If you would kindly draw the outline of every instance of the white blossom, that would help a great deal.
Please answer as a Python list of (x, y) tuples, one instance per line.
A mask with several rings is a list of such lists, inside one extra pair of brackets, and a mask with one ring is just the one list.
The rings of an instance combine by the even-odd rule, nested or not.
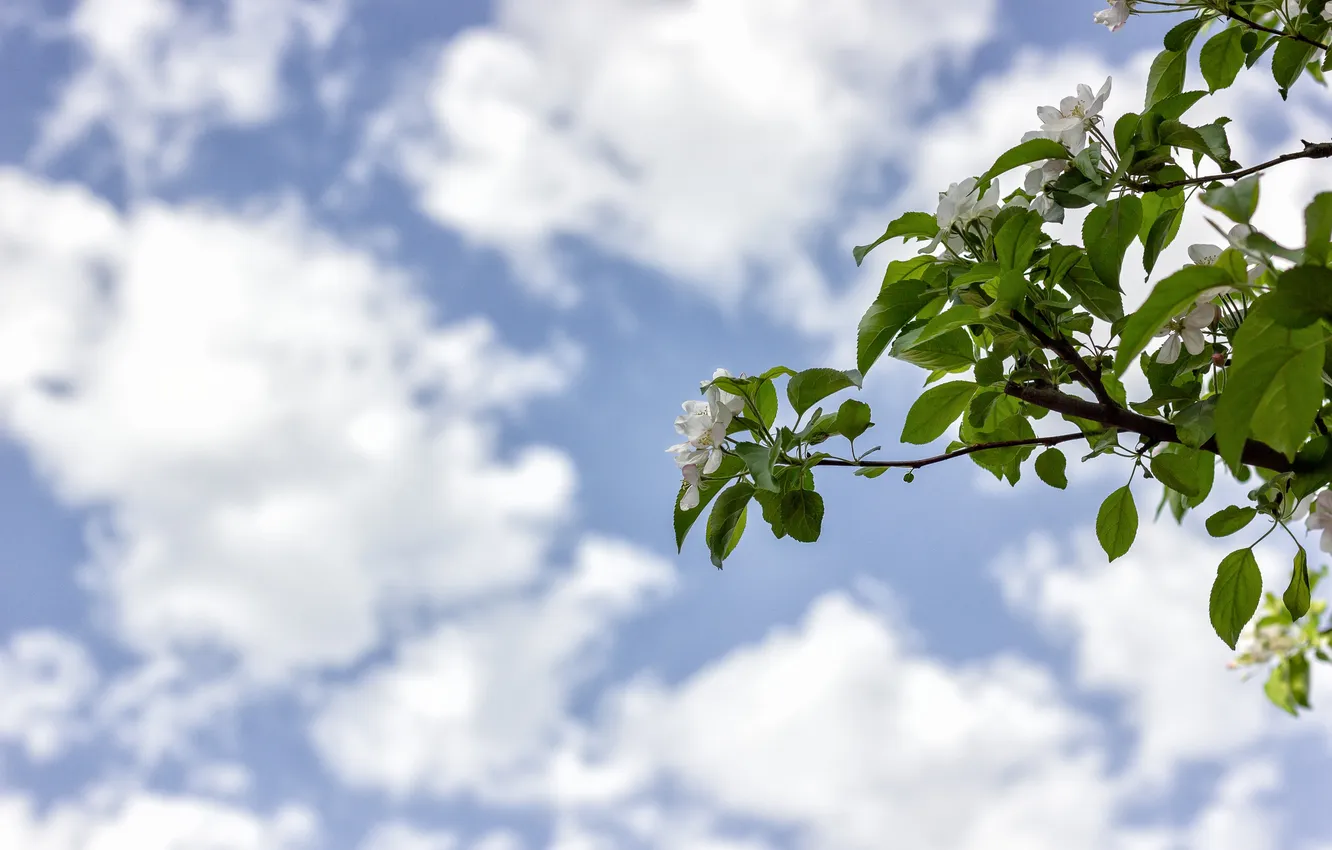
[(1306, 524), (1308, 530), (1321, 530), (1320, 548), (1327, 553), (1332, 554), (1332, 490), (1325, 490), (1318, 495), (1310, 509)]
[(968, 178), (962, 181), (951, 184), (947, 191), (940, 193), (936, 217), (940, 229), (931, 243), (923, 249), (922, 254), (931, 252), (942, 242), (955, 253), (960, 253), (966, 249), (966, 242), (953, 232), (964, 229), (973, 222), (992, 220), (1000, 209), (1001, 190), (997, 180), (993, 181), (983, 196), (977, 197), (978, 181), (974, 178)]
[(1087, 133), (1096, 122), (1111, 90), (1112, 78), (1108, 76), (1100, 90), (1094, 94), (1086, 84), (1078, 84), (1076, 96), (1064, 97), (1059, 106), (1039, 106), (1036, 113), (1042, 122), (1041, 130), (1024, 134), (1023, 141), (1035, 138), (1048, 138), (1060, 142), (1073, 154), (1079, 153), (1086, 145)]
[(688, 463), (681, 468), (686, 487), (685, 491), (680, 500), (680, 509), (687, 511), (698, 506), (701, 496), (701, 474), (699, 466), (693, 463)]
[(1181, 344), (1192, 355), (1199, 355), (1207, 344), (1202, 332), (1216, 320), (1216, 310), (1213, 304), (1197, 305), (1186, 314), (1175, 317), (1155, 336), (1167, 338), (1155, 357), (1160, 364), (1171, 364), (1177, 362), (1180, 352)]
[[(704, 400), (690, 400), (683, 403), (684, 414), (675, 420), (675, 429), (685, 437), (687, 441), (669, 447), (667, 451), (675, 454), (677, 463), (688, 482), (690, 475), (709, 474), (716, 471), (724, 456), (722, 449), (728, 427), (734, 418), (743, 408), (743, 398), (715, 387), (707, 387)], [(719, 368), (712, 377), (730, 377), (730, 373)], [(706, 387), (709, 382), (702, 382), (701, 387)]]
[(1095, 23), (1106, 27), (1112, 32), (1118, 31), (1128, 19), (1132, 13), (1134, 0), (1107, 0), (1109, 8), (1095, 13), (1094, 18)]
[(1024, 181), (1024, 190), (1034, 197), (1030, 208), (1041, 214), (1044, 220), (1051, 222), (1062, 222), (1064, 218), (1064, 210), (1043, 190), (1067, 170), (1068, 164), (1065, 160), (1051, 159), (1029, 170)]

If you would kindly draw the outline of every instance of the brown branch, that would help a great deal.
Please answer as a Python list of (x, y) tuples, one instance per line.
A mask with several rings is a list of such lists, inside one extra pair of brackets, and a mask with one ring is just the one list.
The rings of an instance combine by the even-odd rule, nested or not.
[(1052, 446), (1073, 440), (1086, 438), (1085, 434), (1079, 432), (1047, 437), (1041, 437), (973, 444), (941, 455), (915, 460), (889, 461), (848, 461), (837, 459), (823, 459), (814, 465), (834, 467), (880, 468), (896, 468), (917, 469), (955, 458), (987, 450), (1031, 446)]
[(1228, 8), (1224, 10), (1218, 10), (1227, 17), (1242, 23), (1255, 30), (1260, 31), (1301, 42), (1320, 49), (1327, 50), (1332, 48), (1328, 45), (1303, 35), (1297, 32), (1293, 33), (1275, 29), (1258, 23)]
[[(1152, 442), (1183, 444), (1174, 426), (1165, 421), (1148, 417), (1115, 405), (1105, 405), (1065, 394), (1049, 384), (1019, 384), (1010, 381), (1005, 387), (1005, 394), (1052, 411), (1142, 435)], [(1240, 459), (1243, 464), (1265, 468), (1277, 472), (1292, 472), (1296, 467), (1285, 455), (1263, 443), (1250, 440), (1245, 446)], [(1219, 454), (1214, 437), (1201, 446), (1201, 450)]]
[(1255, 166), (1226, 174), (1204, 176), (1163, 182), (1122, 180), (1122, 184), (1135, 191), (1146, 192), (1156, 191), (1223, 180), (1236, 180), (1285, 162), (1301, 159), (1320, 159), (1332, 157), (1332, 142), (1312, 143), (1305, 141), (1303, 151), (1289, 153)]
[(1071, 366), (1083, 384), (1091, 390), (1101, 404), (1113, 406), (1116, 404), (1104, 386), (1099, 375), (1063, 336), (1051, 337), (1018, 311), (1014, 310), (1011, 314), (1012, 318), (1032, 335), (1044, 347), (1050, 350)]

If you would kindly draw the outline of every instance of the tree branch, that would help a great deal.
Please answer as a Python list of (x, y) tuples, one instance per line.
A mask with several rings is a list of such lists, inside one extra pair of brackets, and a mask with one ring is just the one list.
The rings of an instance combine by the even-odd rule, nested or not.
[[(1055, 412), (1095, 422), (1107, 426), (1139, 434), (1154, 442), (1182, 444), (1174, 426), (1165, 421), (1148, 417), (1115, 405), (1105, 405), (1065, 394), (1049, 384), (1019, 384), (1010, 381), (1005, 387), (1005, 394)], [(1279, 472), (1293, 471), (1296, 467), (1285, 455), (1265, 444), (1250, 440), (1245, 445), (1241, 458), (1242, 463)], [(1201, 450), (1219, 454), (1214, 438), (1201, 445)]]
[(1258, 165), (1226, 174), (1204, 176), (1163, 182), (1122, 180), (1123, 185), (1136, 191), (1148, 192), (1225, 180), (1236, 180), (1285, 162), (1301, 159), (1319, 159), (1332, 157), (1332, 142), (1311, 143), (1304, 140), (1304, 150), (1296, 152), (1288, 153)]
[(870, 468), (896, 468), (917, 469), (955, 458), (987, 450), (1031, 446), (1052, 446), (1078, 439), (1084, 439), (1086, 435), (1080, 432), (1069, 434), (974, 444), (943, 454), (916, 460), (886, 461), (848, 461), (836, 459), (825, 459), (818, 461), (817, 466)]
[(1011, 314), (1013, 319), (1031, 334), (1041, 345), (1054, 353), (1071, 366), (1083, 384), (1091, 390), (1101, 404), (1113, 406), (1116, 404), (1102, 383), (1099, 373), (1095, 371), (1068, 341), (1061, 336), (1053, 337), (1046, 334), (1025, 316), (1015, 310)]
[(1242, 23), (1255, 30), (1260, 31), (1301, 42), (1320, 49), (1326, 50), (1330, 49), (1328, 45), (1303, 35), (1297, 32), (1293, 33), (1274, 29), (1258, 23), (1230, 9), (1228, 5), (1226, 10), (1218, 10), (1227, 17)]

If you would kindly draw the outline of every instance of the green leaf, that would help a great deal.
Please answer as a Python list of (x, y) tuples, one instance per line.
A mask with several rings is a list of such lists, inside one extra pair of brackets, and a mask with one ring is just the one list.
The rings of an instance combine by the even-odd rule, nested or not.
[(1203, 18), (1194, 17), (1186, 20), (1172, 27), (1166, 34), (1163, 42), (1166, 49), (1177, 52), (1186, 51), (1205, 22)]
[(1114, 125), (1113, 136), (1116, 151), (1122, 158), (1127, 153), (1140, 124), (1141, 118), (1137, 113), (1126, 113), (1119, 118)]
[(1043, 218), (1038, 214), (1033, 212), (1023, 212), (1008, 219), (994, 236), (994, 244), (1001, 271), (1006, 272), (1015, 271), (1024, 272), (1030, 265), (1032, 255), (1042, 235)]
[(938, 438), (961, 416), (977, 390), (977, 385), (967, 381), (958, 381), (938, 385), (927, 390), (917, 399), (908, 412), (901, 437), (902, 443), (927, 444)]
[(1151, 65), (1146, 92), (1145, 107), (1150, 110), (1157, 103), (1182, 91), (1187, 63), (1187, 52), (1167, 49), (1158, 54)]
[(758, 405), (757, 411), (760, 422), (765, 429), (770, 429), (775, 421), (779, 407), (776, 388), (771, 380), (762, 380), (756, 393)]
[(1290, 682), (1288, 666), (1284, 660), (1273, 667), (1264, 685), (1264, 693), (1274, 705), (1294, 716), (1298, 714)]
[(1051, 447), (1040, 454), (1037, 458), (1034, 465), (1037, 476), (1049, 486), (1062, 490), (1067, 488), (1068, 483), (1066, 475), (1066, 457), (1059, 449)]
[(832, 394), (857, 385), (859, 381), (846, 372), (829, 368), (814, 368), (799, 372), (788, 381), (787, 390), (788, 401), (798, 416), (802, 415), (815, 404)]
[(883, 234), (869, 245), (854, 247), (853, 254), (856, 264), (860, 266), (865, 256), (877, 246), (890, 239), (902, 237), (909, 239), (914, 238), (926, 240), (933, 238), (940, 229), (935, 216), (924, 212), (908, 212), (891, 222)]
[(1309, 690), (1309, 664), (1307, 658), (1302, 654), (1297, 654), (1289, 657), (1283, 663), (1288, 669), (1288, 675), (1293, 701), (1304, 708), (1311, 708), (1308, 696)]
[(1091, 211), (1084, 222), (1082, 233), (1085, 247), (1093, 270), (1102, 283), (1115, 290), (1119, 290), (1120, 273), (1125, 252), (1136, 237), (1142, 222), (1142, 203), (1135, 195), (1126, 195)]
[(773, 478), (774, 454), (770, 448), (753, 443), (745, 442), (740, 442), (735, 444), (731, 451), (743, 461), (754, 481), (754, 485), (759, 489), (774, 492), (778, 492), (779, 488)]
[(1139, 309), (1129, 316), (1120, 335), (1120, 344), (1115, 363), (1115, 373), (1122, 375), (1155, 334), (1166, 322), (1192, 304), (1200, 293), (1209, 288), (1230, 284), (1229, 274), (1222, 268), (1195, 265), (1185, 267), (1159, 282)]
[(1164, 120), (1177, 120), (1202, 98), (1206, 96), (1208, 92), (1198, 91), (1190, 91), (1170, 96), (1159, 102), (1151, 109), (1152, 114), (1160, 116)]
[(885, 289), (866, 312), (859, 325), (857, 336), (857, 369), (866, 374), (896, 335), (912, 320), (925, 304), (924, 294), (927, 286), (925, 282), (917, 280), (904, 280)]
[(1262, 584), (1261, 573), (1251, 548), (1244, 548), (1231, 553), (1222, 560), (1210, 595), (1209, 610), (1211, 622), (1218, 636), (1233, 650), (1242, 630), (1256, 611), (1261, 598)]
[(918, 343), (909, 331), (898, 339), (891, 348), (889, 355), (925, 369), (953, 371), (971, 367), (975, 361), (973, 344), (968, 332), (959, 328)]
[(781, 506), (782, 523), (786, 532), (792, 539), (801, 542), (815, 542), (819, 538), (824, 511), (824, 503), (820, 494), (812, 490), (799, 489), (788, 492), (782, 497)]
[(1071, 296), (1094, 316), (1108, 322), (1114, 322), (1123, 318), (1122, 297), (1119, 291), (1112, 287), (1102, 284), (1093, 271), (1089, 261), (1084, 254), (1058, 283)]
[(747, 506), (754, 493), (754, 487), (746, 482), (741, 481), (722, 492), (716, 501), (708, 520), (706, 531), (706, 540), (712, 562), (716, 567), (721, 568), (724, 559), (735, 547), (743, 533)]
[(1214, 415), (1216, 402), (1214, 398), (1208, 398), (1178, 410), (1171, 421), (1175, 425), (1177, 434), (1183, 445), (1196, 449), (1200, 447), (1215, 434)]
[(689, 531), (707, 506), (722, 489), (727, 481), (744, 471), (744, 463), (738, 457), (726, 456), (722, 461), (717, 471), (701, 481), (699, 504), (690, 510), (680, 510), (680, 501), (687, 489), (687, 484), (682, 483), (676, 498), (673, 522), (678, 551), (682, 551), (683, 543)]
[(769, 525), (775, 538), (780, 539), (786, 536), (781, 517), (781, 493), (774, 493), (757, 489), (754, 494), (754, 499), (759, 503), (762, 510), (762, 517)]
[(759, 376), (760, 379), (770, 381), (780, 376), (792, 377), (798, 373), (794, 370), (784, 366), (776, 366), (766, 371)]
[(850, 440), (854, 440), (860, 436), (872, 425), (871, 418), (871, 409), (869, 405), (856, 399), (847, 399), (839, 408), (836, 418), (836, 431)]
[(1196, 467), (1190, 460), (1179, 454), (1162, 452), (1151, 459), (1150, 466), (1153, 476), (1172, 489), (1186, 496), (1195, 497), (1200, 493), (1200, 484)]
[(1225, 537), (1238, 532), (1247, 526), (1257, 515), (1256, 509), (1251, 507), (1241, 507), (1232, 505), (1226, 507), (1210, 516), (1205, 523), (1208, 533), (1213, 537)]
[(1152, 271), (1162, 250), (1170, 244), (1177, 234), (1182, 220), (1183, 208), (1172, 208), (1165, 211), (1153, 222), (1145, 242), (1143, 258), (1144, 271), (1149, 275)]
[(1307, 436), (1323, 399), (1322, 373), (1324, 333), (1318, 326), (1292, 330), (1278, 324), (1272, 319), (1269, 296), (1256, 301), (1235, 336), (1231, 366), (1215, 412), (1217, 445), (1222, 457), (1232, 470), (1238, 467), (1245, 442), (1251, 436), (1292, 458)]
[(1307, 327), (1322, 319), (1332, 319), (1332, 270), (1324, 266), (1302, 265), (1289, 269), (1277, 278), (1275, 291), (1269, 298), (1270, 302), (1269, 309), (1271, 317), (1283, 327), (1294, 329)]
[(854, 475), (871, 479), (877, 478), (886, 473), (890, 469), (887, 467), (863, 467), (856, 470)]
[(1222, 31), (1208, 40), (1201, 49), (1199, 59), (1202, 74), (1212, 92), (1229, 87), (1235, 80), (1246, 59), (1246, 52), (1241, 43), (1245, 29), (1241, 27), (1231, 27)]
[(1302, 73), (1315, 48), (1302, 42), (1291, 39), (1280, 39), (1273, 54), (1272, 68), (1273, 76), (1279, 87), (1279, 92), (1284, 101), (1289, 90)]
[[(1305, 210), (1306, 235), (1305, 252), (1305, 262), (1321, 265), (1326, 263), (1329, 255), (1329, 244), (1332, 240), (1332, 192), (1324, 192), (1317, 195)], [(1332, 56), (1331, 50), (1328, 56)]]
[(1295, 555), (1292, 574), (1289, 585), (1283, 595), (1283, 602), (1293, 620), (1298, 620), (1308, 612), (1311, 601), (1311, 589), (1306, 550), (1301, 546)]
[(993, 165), (978, 181), (977, 194), (981, 196), (995, 177), (1019, 166), (1050, 159), (1069, 160), (1071, 156), (1066, 148), (1057, 141), (1038, 137), (1019, 144), (1002, 154)]
[(1248, 224), (1256, 210), (1259, 200), (1259, 175), (1254, 175), (1239, 180), (1230, 185), (1222, 185), (1204, 192), (1201, 197), (1204, 204), (1223, 213), (1233, 221), (1243, 224)]
[(1111, 493), (1104, 501), (1099, 510), (1096, 522), (1096, 531), (1099, 542), (1111, 561), (1116, 559), (1128, 552), (1135, 538), (1138, 525), (1138, 515), (1130, 487), (1126, 485)]

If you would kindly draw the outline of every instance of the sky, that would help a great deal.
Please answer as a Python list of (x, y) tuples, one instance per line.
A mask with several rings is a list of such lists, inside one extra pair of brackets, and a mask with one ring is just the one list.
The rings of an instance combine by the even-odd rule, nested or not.
[[(1328, 850), (1332, 831), (1319, 813), (1332, 733), (1327, 676), (1315, 670), (1314, 712), (1295, 720), (1272, 707), (1209, 628), (1206, 596), (1225, 545), (1206, 536), (1200, 519), (1243, 492), (1219, 487), (1197, 518), (1144, 522), (1132, 553), (1108, 565), (1091, 531), (1098, 502), (1128, 474), (1116, 461), (1070, 466), (1070, 489), (1056, 492), (1028, 475), (1012, 490), (965, 460), (924, 470), (911, 482), (820, 473), (828, 512), (819, 544), (775, 540), (757, 523), (721, 572), (696, 539), (676, 554), (670, 520), (679, 474), (667, 453), (679, 407), (714, 370), (854, 365), (854, 329), (887, 262), (913, 249), (884, 245), (858, 270), (850, 254), (903, 210), (932, 209), (941, 188), (980, 171), (1036, 124), (1035, 108), (1114, 76), (1107, 116), (1135, 110), (1168, 18), (1134, 18), (1115, 35), (1091, 23), (1101, 0), (375, 0), (6, 0), (0, 17), (0, 577), (0, 847), (36, 850), (860, 850), (895, 846), (963, 850)], [(1283, 106), (1260, 68), (1197, 111), (1229, 114), (1235, 157), (1246, 164), (1332, 134), (1332, 97), (1306, 80)], [(1302, 204), (1332, 181), (1325, 165), (1303, 161), (1269, 175), (1256, 222), (1276, 238), (1299, 232)], [(886, 457), (932, 453), (894, 439), (924, 374), (884, 360), (864, 383)], [(1275, 541), (1258, 549), (1269, 589), (1284, 587), (1291, 552)], [(1157, 265), (1160, 275), (1212, 232), (1199, 214)], [(1133, 488), (1145, 519), (1161, 492), (1140, 480)], [(1076, 214), (1056, 232), (1078, 242)]]

